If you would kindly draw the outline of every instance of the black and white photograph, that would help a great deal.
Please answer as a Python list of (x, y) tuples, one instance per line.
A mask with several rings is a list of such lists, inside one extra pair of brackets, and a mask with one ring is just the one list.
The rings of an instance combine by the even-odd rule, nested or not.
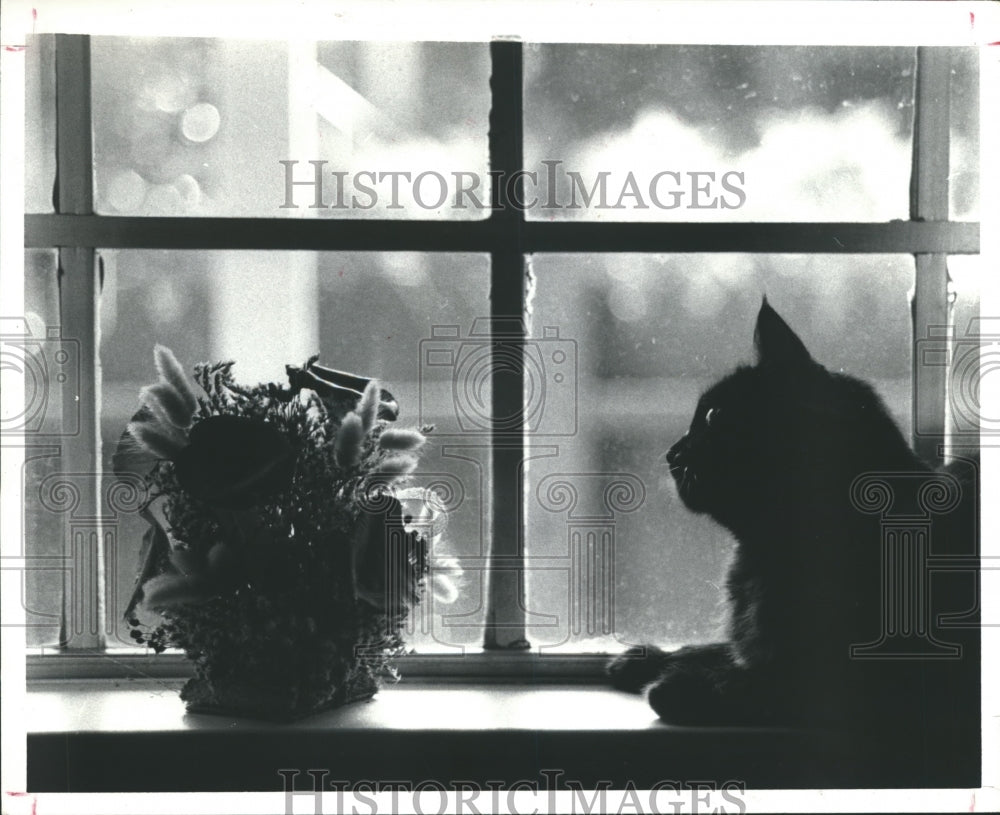
[(1000, 9), (989, 2), (392, 2), (23, 2), (4, 4), (0, 58), (2, 330), (3, 813), (732, 813), (798, 811), (994, 811), (1000, 807), (1000, 561), (995, 500), (1000, 404), (997, 191), (990, 185), (1000, 80)]

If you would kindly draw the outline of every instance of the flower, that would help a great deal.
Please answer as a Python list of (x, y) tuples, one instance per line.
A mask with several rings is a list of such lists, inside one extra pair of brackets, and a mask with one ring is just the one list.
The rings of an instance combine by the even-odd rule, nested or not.
[(160, 379), (160, 387), (171, 390), (170, 398), (177, 403), (175, 407), (175, 415), (170, 418), (179, 427), (188, 427), (198, 407), (198, 401), (185, 373), (172, 351), (164, 346), (157, 344), (154, 348), (154, 360)]
[(174, 570), (154, 576), (142, 585), (143, 602), (151, 609), (163, 609), (181, 605), (202, 603), (232, 588), (235, 584), (238, 572), (234, 570), (234, 555), (232, 547), (224, 543), (217, 543), (204, 555), (180, 546), (173, 548), (168, 558)]
[(175, 458), (175, 472), (181, 487), (191, 495), (208, 503), (228, 508), (241, 508), (254, 505), (288, 489), (291, 484), (295, 463), (295, 453), (290, 441), (270, 423), (238, 416), (216, 415), (197, 423), (189, 433), (189, 444)]
[(426, 441), (425, 435), (415, 430), (409, 429), (386, 429), (380, 436), (378, 442), (380, 449), (407, 452), (419, 450)]
[(157, 459), (174, 460), (188, 443), (187, 432), (199, 407), (199, 403), (182, 367), (172, 352), (164, 346), (155, 345), (154, 358), (160, 381), (141, 389), (139, 396), (142, 407), (133, 417), (121, 437), (113, 458), (113, 469), (118, 475), (129, 472), (141, 474), (148, 472)]
[[(158, 382), (140, 391), (141, 409), (133, 418), (115, 456), (115, 471), (142, 474), (151, 496), (140, 512), (150, 526), (143, 538), (142, 563), (126, 616), (134, 638), (158, 651), (179, 646), (194, 663), (195, 675), (181, 693), (189, 704), (230, 705), (255, 715), (284, 717), (372, 695), (394, 656), (404, 652), (403, 619), (420, 599), (429, 571), (434, 512), (422, 502), (415, 508), (399, 491), (415, 468), (425, 437), (416, 430), (388, 429), (398, 414), (396, 401), (377, 381), (317, 366), (313, 357), (301, 368), (288, 366), (289, 387), (271, 381), (247, 388), (234, 380), (232, 360), (194, 366), (195, 395), (178, 363), (166, 349), (157, 348)], [(135, 614), (139, 604), (160, 618), (151, 628)]]
[(176, 458), (187, 444), (187, 439), (184, 433), (174, 426), (163, 421), (153, 413), (148, 410), (145, 415), (141, 410), (127, 426), (127, 433), (138, 443), (139, 447), (152, 454), (155, 458), (171, 460)]
[(354, 467), (361, 457), (362, 447), (365, 437), (365, 432), (362, 419), (358, 414), (351, 412), (345, 417), (336, 438), (335, 447), (335, 459), (338, 465), (344, 468)]
[[(325, 367), (316, 364), (318, 357), (314, 356), (307, 360), (303, 368), (286, 364), (286, 371), (292, 391), (296, 392), (303, 389), (313, 390), (322, 400), (329, 412), (338, 418), (356, 409), (368, 386), (375, 380)], [(399, 414), (399, 406), (394, 396), (386, 390), (379, 388), (378, 393), (377, 417), (389, 421), (395, 421)], [(359, 411), (366, 420), (370, 412), (364, 402)], [(372, 393), (363, 402), (374, 401)], [(370, 420), (364, 429), (369, 429), (371, 425)]]
[(427, 549), (425, 540), (413, 532), (407, 530), (402, 505), (396, 498), (382, 494), (377, 506), (361, 514), (353, 542), (353, 572), (356, 595), (390, 617), (400, 614), (405, 608), (419, 600), (419, 585), (426, 570)]

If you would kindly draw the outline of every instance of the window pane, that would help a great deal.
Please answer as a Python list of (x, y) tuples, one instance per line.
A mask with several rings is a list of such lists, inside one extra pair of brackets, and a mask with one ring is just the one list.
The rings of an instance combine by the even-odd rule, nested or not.
[[(24, 552), (26, 564), (22, 594), (29, 647), (54, 645), (58, 643), (64, 578), (63, 558), (68, 556), (66, 518), (54, 505), (52, 487), (66, 467), (61, 461), (59, 444), (65, 434), (76, 432), (79, 427), (64, 419), (62, 373), (78, 359), (74, 354), (62, 355), (71, 345), (60, 340), (59, 294), (56, 250), (26, 250), (25, 263), (25, 316), (23, 320), (4, 318), (4, 376), (24, 374), (25, 410), (19, 417), (4, 417), (4, 431), (24, 430), (27, 448), (22, 486), (24, 498)], [(23, 335), (23, 340), (15, 340), (10, 334)], [(75, 385), (74, 377), (67, 380)]]
[(29, 35), (27, 39), (25, 83), (26, 92), (25, 119), (25, 212), (30, 213), (53, 213), (53, 193), (56, 169), (55, 154), (55, 90), (54, 35)]
[[(138, 405), (139, 388), (155, 380), (153, 345), (168, 345), (187, 368), (200, 361), (234, 359), (237, 382), (285, 381), (285, 363), (301, 364), (313, 353), (321, 353), (321, 363), (337, 369), (379, 377), (401, 405), (400, 427), (434, 424), (445, 430), (455, 414), (450, 389), (431, 392), (421, 382), (421, 352), (439, 324), (468, 326), (488, 311), (488, 258), (482, 255), (359, 253), (132, 251), (102, 251), (105, 284), (102, 300), (102, 435), (107, 469), (119, 437)], [(436, 486), (449, 509), (443, 550), (438, 551), (478, 565), (486, 549), (489, 455), (482, 445), (464, 450), (447, 448), (447, 440), (432, 432), (414, 485)], [(485, 599), (480, 592), (481, 567), (468, 569), (455, 602), (424, 604), (410, 620), (410, 642), (419, 646), (481, 643)], [(118, 595), (108, 599), (122, 610), (131, 593), (144, 522), (133, 516), (123, 517), (117, 531), (119, 557), (114, 583)], [(133, 644), (122, 629), (119, 644)]]
[[(907, 217), (911, 155), (914, 52), (912, 48), (557, 44), (529, 46), (526, 51), (525, 155), (528, 169), (539, 171), (539, 204), (528, 212), (535, 219), (674, 220), (882, 221)], [(552, 195), (549, 172), (556, 176), (554, 203), (563, 208), (545, 206)], [(606, 196), (599, 191), (603, 172)]]
[[(486, 43), (244, 42), (235, 40), (95, 37), (92, 42), (96, 201), (102, 214), (287, 217), (476, 219), (485, 215), (470, 195), (489, 203), (488, 192), (481, 187), (486, 174), (489, 56)], [(455, 173), (474, 174), (481, 189), (463, 197), (464, 209), (452, 206), (457, 190)], [(474, 186), (468, 175), (460, 179), (465, 190)]]
[(979, 152), (980, 148), (979, 91), (979, 51), (974, 47), (953, 49), (950, 89), (951, 95), (950, 166), (950, 214), (952, 218), (973, 221), (979, 219), (980, 194), (979, 181), (980, 167)]
[[(693, 255), (619, 255), (536, 256), (532, 267), (536, 280), (533, 322), (536, 333), (548, 328), (576, 350), (578, 376), (574, 387), (548, 388), (544, 407), (565, 426), (578, 428), (573, 436), (533, 436), (527, 516), (530, 634), (534, 642), (584, 651), (647, 642), (671, 645), (713, 640), (721, 623), (722, 579), (732, 541), (720, 526), (685, 509), (676, 496), (663, 454), (687, 430), (699, 393), (739, 364), (753, 361), (752, 335), (762, 293), (799, 334), (818, 362), (869, 380), (882, 395), (904, 433), (910, 428), (910, 292), (914, 264), (909, 256)], [(603, 632), (613, 604), (615, 638)]]

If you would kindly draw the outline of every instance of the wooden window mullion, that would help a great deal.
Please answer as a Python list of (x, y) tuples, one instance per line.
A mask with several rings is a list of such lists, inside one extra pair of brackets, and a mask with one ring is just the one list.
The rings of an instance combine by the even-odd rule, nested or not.
[[(63, 595), (60, 645), (67, 650), (102, 649), (109, 621), (104, 620), (104, 532), (102, 528), (102, 465), (100, 443), (99, 278), (94, 247), (63, 247), (59, 249), (59, 292), (62, 339), (75, 344), (78, 350), (80, 393), (65, 390), (63, 412), (79, 415), (79, 433), (63, 439), (62, 472), (76, 503), (66, 512), (65, 547), (66, 567)], [(81, 35), (56, 35), (56, 140), (57, 162), (55, 206), (59, 215), (86, 216), (93, 214), (93, 192), (90, 77), (90, 37)]]
[[(947, 407), (948, 365), (929, 365), (920, 357), (926, 339), (950, 335), (952, 325), (948, 289), (947, 254), (940, 252), (915, 253), (915, 281), (911, 306), (913, 339), (912, 403), (913, 407), (913, 443), (915, 451), (930, 464), (939, 466), (943, 462)], [(917, 50), (914, 110), (913, 155), (910, 192), (910, 216), (912, 221), (924, 222), (947, 221), (949, 217), (950, 66), (950, 48), (921, 47)]]
[(491, 42), (491, 98), (489, 140), (490, 170), (494, 177), (490, 223), (496, 228), (501, 244), (491, 252), (490, 316), (492, 352), (491, 366), (493, 426), (491, 459), (492, 479), (489, 574), (484, 648), (490, 649), (523, 649), (528, 647), (525, 628), (524, 525), (521, 479), (525, 476), (524, 365), (526, 281), (523, 250), (524, 213), (521, 206), (523, 186), (514, 175), (523, 169), (523, 106), (522, 47), (519, 42)]

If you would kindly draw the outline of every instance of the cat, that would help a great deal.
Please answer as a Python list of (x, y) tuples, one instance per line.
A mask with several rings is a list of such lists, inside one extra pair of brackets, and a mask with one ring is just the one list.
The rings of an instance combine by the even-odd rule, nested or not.
[[(691, 511), (707, 515), (730, 531), (736, 543), (726, 582), (728, 625), (726, 641), (665, 652), (652, 646), (634, 647), (608, 664), (611, 683), (621, 690), (646, 691), (649, 704), (664, 722), (681, 725), (774, 725), (866, 728), (881, 722), (908, 733), (911, 723), (936, 721), (946, 732), (972, 733), (979, 723), (978, 632), (974, 613), (967, 615), (968, 628), (939, 628), (940, 613), (963, 614), (977, 609), (978, 574), (953, 572), (932, 578), (931, 637), (963, 646), (961, 656), (949, 659), (862, 659), (851, 656), (851, 646), (878, 641), (883, 627), (883, 517), (859, 509), (854, 480), (869, 473), (886, 473), (895, 490), (893, 512), (916, 512), (919, 488), (939, 476), (915, 455), (879, 397), (865, 381), (824, 368), (765, 298), (758, 313), (754, 335), (757, 364), (738, 368), (701, 395), (688, 431), (665, 455), (681, 501)], [(931, 533), (932, 555), (976, 553), (976, 458), (954, 464), (943, 482), (959, 490), (959, 507), (935, 518)]]

